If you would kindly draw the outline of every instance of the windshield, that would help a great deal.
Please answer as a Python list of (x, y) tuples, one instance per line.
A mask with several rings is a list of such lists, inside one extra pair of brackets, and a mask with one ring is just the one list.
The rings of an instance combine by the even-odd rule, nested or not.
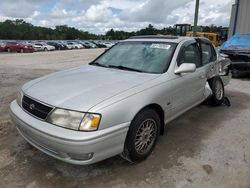
[(168, 67), (171, 61), (176, 45), (176, 44), (172, 43), (154, 42), (140, 42), (135, 41), (131, 42), (123, 42), (119, 43), (98, 58), (90, 64), (94, 65), (106, 67), (111, 68), (117, 68), (125, 70), (135, 71), (149, 73), (163, 73)]

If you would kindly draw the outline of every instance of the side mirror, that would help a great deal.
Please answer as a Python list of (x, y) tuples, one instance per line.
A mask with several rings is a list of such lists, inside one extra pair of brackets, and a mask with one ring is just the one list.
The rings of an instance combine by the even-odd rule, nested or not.
[(177, 74), (187, 73), (191, 73), (196, 71), (196, 65), (192, 63), (184, 63), (180, 65), (179, 68), (176, 69), (174, 73)]

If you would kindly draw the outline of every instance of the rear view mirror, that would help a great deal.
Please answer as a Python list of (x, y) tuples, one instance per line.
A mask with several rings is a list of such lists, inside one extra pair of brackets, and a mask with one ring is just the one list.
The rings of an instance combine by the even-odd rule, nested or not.
[(177, 74), (187, 73), (191, 73), (196, 71), (196, 65), (192, 63), (184, 63), (182, 64), (176, 69), (174, 73)]

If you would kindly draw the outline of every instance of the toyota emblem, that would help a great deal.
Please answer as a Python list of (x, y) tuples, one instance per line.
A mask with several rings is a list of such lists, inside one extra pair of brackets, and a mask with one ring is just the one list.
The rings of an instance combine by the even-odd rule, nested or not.
[(29, 107), (30, 110), (34, 110), (35, 109), (35, 105), (34, 104), (30, 104)]

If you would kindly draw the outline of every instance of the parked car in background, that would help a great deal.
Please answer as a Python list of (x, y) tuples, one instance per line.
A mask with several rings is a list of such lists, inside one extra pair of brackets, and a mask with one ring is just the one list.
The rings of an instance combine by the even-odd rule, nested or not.
[(53, 46), (55, 47), (55, 50), (66, 50), (67, 48), (67, 46), (61, 43), (52, 41), (50, 41), (46, 43), (51, 46)]
[(112, 47), (114, 44), (113, 42), (109, 42), (105, 41), (101, 43), (106, 46), (108, 48)]
[(28, 45), (16, 42), (7, 42), (3, 44), (2, 43), (1, 47), (3, 51), (10, 52), (15, 52), (26, 53), (30, 53), (34, 52), (34, 48), (30, 45)]
[(239, 77), (250, 76), (250, 35), (234, 35), (233, 37), (224, 43), (221, 47), (220, 52), (227, 55), (231, 60), (232, 62), (232, 71), (233, 77)]
[(80, 49), (84, 48), (83, 45), (76, 42), (67, 42), (67, 45), (71, 46), (73, 50), (74, 49)]
[(76, 41), (80, 44), (83, 45), (84, 48), (96, 48), (96, 44), (95, 46), (94, 44), (87, 41)]
[(0, 52), (3, 52), (4, 51), (5, 43), (4, 42), (0, 42)]
[(47, 44), (45, 43), (35, 43), (34, 42), (33, 47), (35, 50), (36, 51), (51, 51), (55, 50), (55, 47)]
[(89, 46), (91, 48), (97, 48), (96, 44), (93, 43), (89, 41), (83, 41), (83, 42), (85, 46)]
[(68, 45), (66, 41), (57, 41), (58, 43), (66, 47), (67, 50), (69, 50), (73, 49), (73, 46), (69, 45)]
[(93, 43), (99, 48), (107, 48), (107, 46), (103, 44), (99, 41), (91, 41), (91, 43)]
[(10, 104), (10, 114), (20, 134), (32, 145), (49, 155), (66, 162), (83, 165), (95, 163), (118, 154), (129, 161), (138, 162), (147, 158), (153, 150), (158, 138), (164, 131), (165, 125), (188, 110), (206, 100), (212, 105), (217, 106), (222, 104), (224, 100), (224, 86), (228, 84), (231, 78), (229, 68), (231, 60), (221, 57), (212, 43), (207, 38), (198, 38), (154, 36), (145, 36), (141, 37), (135, 37), (118, 43), (89, 64), (52, 74), (26, 83), (19, 92), (16, 100)]

